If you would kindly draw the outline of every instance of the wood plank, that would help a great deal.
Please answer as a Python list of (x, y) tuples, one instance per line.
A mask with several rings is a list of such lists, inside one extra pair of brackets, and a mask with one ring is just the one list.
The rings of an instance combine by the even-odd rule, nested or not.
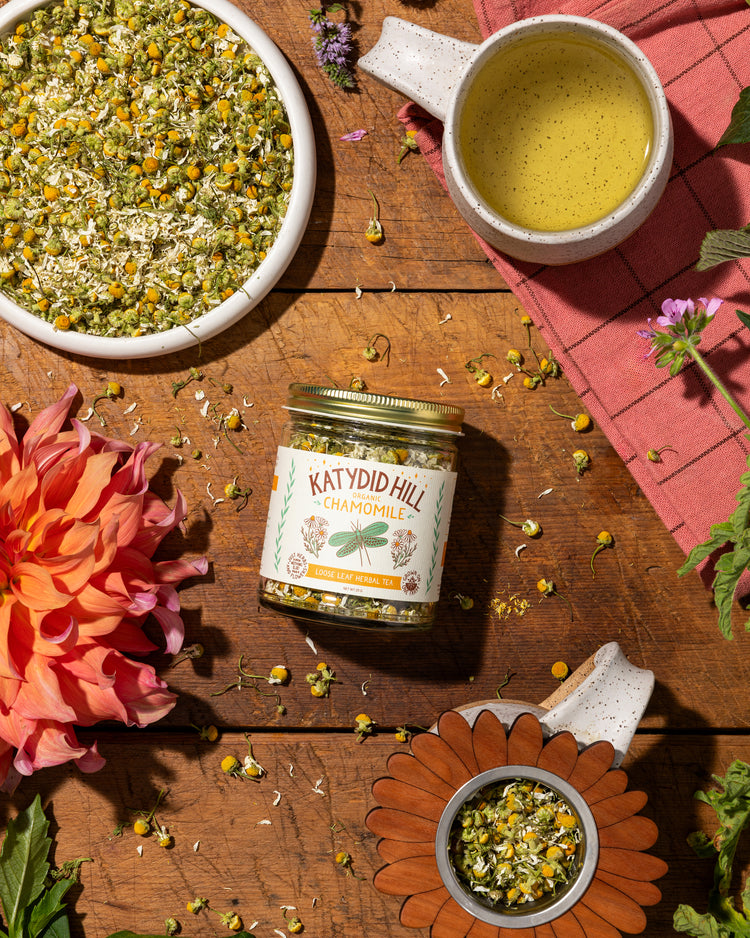
[[(389, 281), (396, 279), (399, 287), (441, 289), (498, 290), (505, 286), (420, 154), (412, 153), (399, 165), (395, 164), (403, 131), (396, 115), (407, 99), (360, 72), (356, 93), (346, 93), (333, 86), (316, 67), (306, 7), (286, 5), (282, 16), (271, 0), (242, 0), (237, 4), (265, 28), (294, 66), (303, 73), (303, 88), (316, 132), (319, 163), (317, 193), (310, 222), (299, 253), (282, 280), (282, 286), (293, 289), (352, 289), (358, 280), (364, 289), (389, 289)], [(438, 8), (406, 9), (396, 0), (368, 0), (366, 12), (354, 16), (357, 46), (362, 54), (376, 43), (384, 16), (395, 15), (473, 43), (482, 40), (470, 0), (446, 0)], [(378, 199), (385, 240), (379, 245), (369, 244), (363, 236), (373, 210), (369, 188)], [(356, 144), (338, 139), (351, 130), (367, 129), (368, 135)]]
[[(367, 831), (363, 820), (374, 805), (369, 786), (382, 772), (391, 748), (388, 740), (375, 736), (359, 746), (350, 734), (255, 732), (252, 749), (268, 773), (259, 784), (222, 775), (220, 761), (228, 753), (242, 754), (247, 745), (241, 734), (225, 732), (215, 745), (199, 741), (196, 734), (146, 732), (112, 733), (113, 746), (105, 738), (102, 748), (110, 761), (100, 773), (84, 776), (71, 766), (45, 770), (22, 782), (15, 795), (0, 802), (0, 824), (39, 793), (52, 824), (57, 863), (80, 855), (94, 858), (82, 867), (82, 885), (74, 894), (73, 938), (104, 936), (124, 927), (158, 934), (165, 916), (175, 914), (188, 938), (210, 938), (217, 933), (218, 918), (210, 912), (188, 917), (184, 904), (195, 895), (206, 896), (217, 910), (237, 909), (248, 926), (257, 920), (256, 934), (272, 934), (274, 928), (284, 928), (281, 905), (294, 905), (309, 934), (343, 934), (353, 921), (368, 922), (368, 930), (388, 938), (406, 938), (414, 933), (399, 924), (400, 898), (382, 894), (372, 887), (372, 877), (384, 864), (376, 849), (378, 837)], [(723, 773), (732, 758), (750, 759), (750, 739), (745, 735), (717, 736), (709, 752), (703, 736), (638, 734), (631, 750), (627, 769), (650, 794), (648, 809), (659, 821), (660, 836), (652, 853), (670, 859), (670, 869), (658, 883), (663, 901), (646, 909), (645, 938), (661, 938), (670, 932), (673, 913), (679, 903), (689, 903), (704, 912), (712, 877), (712, 863), (695, 858), (685, 836), (699, 827), (711, 836), (715, 823), (706, 807), (693, 799), (694, 789), (707, 783), (711, 772)], [(160, 789), (169, 789), (157, 817), (176, 838), (172, 850), (161, 850), (153, 839), (138, 839), (130, 826), (136, 810), (150, 810)], [(352, 857), (351, 875), (334, 860), (342, 849)], [(112, 833), (117, 825), (124, 825), (121, 837)], [(700, 778), (690, 778), (700, 764)]]
[[(353, 727), (353, 717), (365, 707), (381, 726), (431, 725), (444, 709), (494, 697), (507, 671), (512, 677), (500, 694), (536, 703), (558, 686), (549, 669), (557, 658), (573, 667), (614, 636), (634, 664), (654, 669), (657, 684), (644, 727), (744, 726), (745, 670), (738, 643), (720, 641), (710, 595), (697, 576), (675, 580), (682, 554), (598, 428), (587, 435), (585, 445), (593, 457), (592, 472), (577, 477), (569, 455), (577, 439), (565, 422), (550, 415), (549, 405), (566, 414), (579, 406), (563, 378), (531, 393), (512, 380), (502, 386), (502, 358), (509, 345), (524, 347), (525, 335), (513, 300), (478, 296), (396, 294), (272, 296), (234, 329), (196, 351), (186, 351), (164, 360), (103, 363), (46, 350), (0, 323), (0, 392), (5, 403), (22, 405), (13, 417), (21, 427), (74, 381), (81, 390), (79, 417), (110, 378), (123, 385), (124, 398), (101, 405), (108, 433), (132, 443), (147, 439), (164, 444), (147, 466), (154, 489), (172, 504), (178, 487), (189, 502), (185, 536), (176, 532), (161, 546), (159, 558), (208, 554), (212, 570), (181, 591), (188, 643), (202, 641), (206, 656), (170, 669), (170, 658), (155, 652), (151, 661), (181, 697), (170, 723), (260, 726)], [(388, 636), (301, 624), (257, 607), (255, 596), (270, 481), (284, 417), (284, 389), (291, 380), (347, 383), (350, 375), (361, 373), (375, 391), (439, 398), (466, 408), (465, 435), (438, 621), (431, 634)], [(239, 655), (254, 674), (265, 673), (281, 661), (290, 666), (292, 681), (278, 690), (288, 714), (276, 714), (274, 700), (247, 689), (212, 697), (236, 679)], [(233, 437), (240, 454), (202, 413), (194, 391), (202, 389), (213, 406), (240, 408), (248, 428)], [(492, 365), (503, 399), (476, 385), (463, 363), (486, 349), (498, 357)], [(329, 699), (313, 699), (304, 678), (320, 659), (328, 660), (339, 677)], [(501, 523), (498, 513), (514, 519), (537, 517), (545, 532), (516, 558), (517, 530)], [(386, 327), (393, 347), (390, 365), (366, 363), (361, 353), (370, 336)], [(593, 581), (588, 564), (596, 532), (604, 526), (618, 537)], [(499, 619), (490, 602), (516, 595), (530, 604), (523, 618)], [(574, 603), (573, 623), (565, 603), (539, 596), (535, 583), (543, 573)], [(242, 511), (236, 502), (212, 503), (233, 479), (253, 492)], [(183, 379), (198, 364), (206, 377), (171, 397), (172, 382)], [(177, 426), (190, 442), (178, 450), (169, 443)], [(475, 608), (465, 612), (451, 595), (470, 594)], [(452, 383), (441, 387), (437, 367), (445, 369)], [(225, 398), (219, 388), (229, 380), (236, 390)], [(194, 447), (205, 455), (199, 461), (189, 458)]]

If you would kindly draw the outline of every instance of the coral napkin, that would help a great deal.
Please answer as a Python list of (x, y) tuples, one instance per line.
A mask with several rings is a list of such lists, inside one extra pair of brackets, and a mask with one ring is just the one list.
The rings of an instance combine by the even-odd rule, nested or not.
[[(744, 0), (573, 0), (560, 4), (546, 0), (474, 0), (483, 37), (518, 19), (550, 12), (591, 16), (622, 31), (638, 44), (657, 70), (669, 100), (675, 134), (675, 152), (671, 176), (661, 202), (642, 228), (617, 248), (600, 257), (567, 267), (549, 267), (514, 261), (479, 241), (560, 361), (568, 378), (684, 552), (707, 537), (711, 523), (725, 520), (736, 506), (734, 497), (750, 448), (741, 422), (692, 362), (674, 379), (643, 357), (650, 344), (635, 333), (660, 312), (663, 299), (719, 296), (726, 301), (703, 336), (701, 351), (746, 412), (750, 411), (750, 335), (733, 313), (737, 307), (750, 313), (750, 261), (731, 262), (702, 273), (693, 270), (704, 234), (714, 228), (739, 228), (750, 221), (750, 144), (713, 149), (728, 123), (741, 88), (750, 84), (750, 12)], [(441, 125), (412, 103), (398, 114), (407, 129), (416, 130), (420, 149), (441, 180)], [(662, 453), (662, 463), (649, 462), (646, 451), (667, 444), (675, 450)]]

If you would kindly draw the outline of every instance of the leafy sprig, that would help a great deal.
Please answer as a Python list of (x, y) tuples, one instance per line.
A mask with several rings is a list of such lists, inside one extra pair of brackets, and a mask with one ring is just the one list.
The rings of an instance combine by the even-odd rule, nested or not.
[[(690, 572), (717, 550), (724, 549), (714, 565), (715, 575), (713, 582), (714, 601), (719, 613), (719, 628), (725, 638), (732, 639), (732, 610), (739, 582), (744, 572), (750, 569), (750, 471), (740, 476), (741, 488), (735, 497), (738, 506), (728, 520), (711, 526), (709, 538), (691, 550), (684, 565), (677, 571), (680, 576)], [(656, 367), (669, 367), (670, 376), (678, 374), (686, 361), (692, 359), (712, 383), (750, 431), (750, 419), (735, 400), (698, 350), (702, 332), (711, 322), (722, 301), (700, 299), (696, 305), (692, 300), (670, 300), (662, 304), (662, 315), (656, 321), (656, 329), (649, 320), (647, 329), (637, 331), (642, 338), (648, 338), (652, 344), (648, 356), (656, 352)], [(737, 309), (737, 316), (744, 325), (750, 327), (750, 316)], [(750, 632), (750, 618), (744, 628)], [(750, 469), (750, 457), (746, 463)]]
[[(695, 270), (704, 271), (724, 262), (750, 256), (750, 224), (737, 230), (725, 229), (711, 231), (706, 234), (701, 245), (699, 258)], [(732, 112), (729, 125), (718, 142), (717, 148), (730, 144), (742, 144), (750, 142), (750, 87), (742, 90)]]
[(676, 931), (698, 938), (750, 938), (750, 878), (745, 884), (740, 897), (742, 908), (738, 910), (730, 893), (732, 882), (732, 868), (740, 837), (750, 822), (750, 764), (737, 760), (730, 765), (724, 778), (714, 775), (713, 780), (721, 787), (707, 792), (697, 791), (694, 798), (710, 806), (716, 813), (719, 827), (712, 839), (700, 831), (689, 835), (688, 842), (700, 858), (715, 859), (714, 881), (709, 894), (707, 912), (702, 914), (689, 905), (681, 904), (674, 913), (673, 926)]
[(52, 841), (47, 835), (49, 824), (41, 807), (41, 798), (38, 794), (30, 806), (9, 821), (0, 856), (0, 903), (2, 907), (5, 929), (0, 929), (1, 938), (70, 938), (69, 926), (63, 898), (75, 881), (75, 875), (58, 879), (51, 877), (48, 856)]

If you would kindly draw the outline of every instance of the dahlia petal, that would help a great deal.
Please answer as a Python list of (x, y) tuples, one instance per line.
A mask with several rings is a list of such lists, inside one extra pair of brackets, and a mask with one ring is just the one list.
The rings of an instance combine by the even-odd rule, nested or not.
[(62, 592), (56, 588), (52, 578), (46, 571), (37, 565), (29, 562), (21, 562), (14, 566), (13, 577), (10, 584), (13, 593), (17, 599), (30, 609), (35, 610), (43, 610), (63, 607), (70, 600), (71, 595)]
[(176, 589), (170, 585), (166, 584), (159, 586), (156, 592), (156, 596), (160, 605), (172, 612), (179, 612), (180, 608), (180, 602)]
[(142, 727), (158, 720), (174, 707), (176, 696), (167, 690), (166, 684), (156, 676), (153, 667), (140, 662), (135, 662), (114, 650), (91, 645), (83, 658), (74, 657), (56, 662), (56, 670), (64, 696), (76, 712), (75, 723), (82, 725), (90, 725), (101, 720), (116, 719), (126, 724)]
[(28, 720), (44, 721), (52, 713), (59, 722), (75, 722), (77, 714), (74, 709), (70, 706), (62, 695), (61, 688), (55, 672), (51, 666), (51, 660), (39, 655), (32, 655), (24, 668), (24, 680), (13, 705), (15, 713)]
[(30, 527), (31, 538), (27, 549), (35, 554), (35, 563), (46, 570), (55, 580), (63, 582), (68, 594), (75, 594), (90, 578), (94, 570), (94, 549), (99, 536), (99, 527), (97, 523), (92, 524), (71, 520), (57, 510), (45, 512)]
[(60, 487), (60, 491), (49, 492), (50, 496), (57, 496), (55, 501), (47, 501), (47, 504), (63, 504), (67, 512), (75, 517), (86, 518), (95, 511), (110, 480), (118, 458), (116, 453), (99, 453), (76, 461), (75, 465), (71, 465), (71, 475), (74, 469), (77, 480), (75, 486), (70, 486), (70, 480), (55, 476), (55, 481), (59, 483), (68, 482), (68, 488)]
[(175, 654), (181, 650), (184, 639), (184, 623), (180, 615), (162, 606), (156, 605), (151, 611), (152, 615), (156, 618), (160, 625), (165, 637), (165, 651), (169, 654)]
[(114, 562), (118, 554), (117, 534), (119, 523), (117, 518), (113, 517), (105, 524), (101, 526), (100, 536), (95, 551), (94, 574), (100, 573), (110, 567)]
[(194, 561), (189, 561), (181, 559), (157, 562), (153, 565), (158, 583), (165, 583), (178, 582), (193, 576), (204, 575), (208, 572), (208, 559), (203, 556)]
[[(20, 690), (23, 685), (22, 680), (0, 676), (0, 697), (1, 705), (7, 709), (11, 709)], [(0, 753), (5, 741), (0, 737)]]
[(20, 782), (21, 776), (12, 764), (13, 760), (13, 747), (0, 738), (0, 791), (4, 793), (12, 795)]
[(79, 444), (78, 451), (81, 453), (88, 449), (91, 444), (91, 433), (87, 425), (75, 418), (71, 418), (70, 422), (74, 433), (78, 436)]
[(126, 495), (118, 493), (109, 498), (100, 511), (100, 517), (102, 524), (108, 524), (113, 518), (117, 518), (117, 546), (128, 546), (139, 531), (141, 518), (142, 504), (142, 497), (138, 494), (130, 494)]
[(138, 656), (144, 655), (156, 650), (158, 646), (149, 640), (144, 633), (140, 625), (132, 621), (122, 620), (117, 626), (106, 634), (103, 638), (107, 646), (121, 652)]
[(21, 675), (16, 664), (10, 645), (13, 610), (17, 600), (13, 595), (5, 594), (0, 603), (0, 680), (5, 678), (20, 679)]
[(128, 614), (137, 617), (144, 615), (154, 610), (158, 601), (156, 596), (152, 593), (138, 592), (132, 598), (130, 605), (127, 610)]
[(8, 504), (18, 514), (19, 518), (25, 517), (27, 513), (33, 515), (38, 504), (38, 481), (36, 471), (32, 465), (21, 469), (11, 477), (7, 479), (0, 490), (0, 502)]
[(168, 691), (166, 683), (156, 676), (154, 669), (148, 665), (120, 656), (120, 659), (115, 686), (117, 695), (125, 705), (128, 717), (127, 721), (128, 725), (135, 725), (141, 728), (159, 720), (173, 709), (177, 700), (176, 695)]
[(106, 760), (99, 754), (96, 741), (84, 752), (84, 754), (76, 759), (76, 763), (80, 771), (89, 774), (100, 770), (106, 764)]
[[(183, 494), (178, 490), (176, 494), (176, 503), (174, 509), (158, 519), (153, 519), (152, 523), (144, 530), (140, 530), (133, 540), (133, 546), (142, 551), (147, 557), (151, 557), (165, 536), (169, 533), (183, 521), (187, 512), (186, 503)], [(146, 505), (144, 505), (144, 516), (148, 521), (153, 518), (146, 515)], [(152, 507), (155, 501), (151, 499)]]
[(77, 620), (72, 616), (63, 612), (58, 616), (51, 614), (42, 618), (39, 628), (39, 635), (41, 639), (52, 644), (59, 645), (66, 643), (71, 637), (74, 643), (78, 636)]
[(34, 731), (18, 749), (14, 762), (15, 768), (23, 775), (31, 775), (36, 769), (59, 765), (65, 762), (78, 759), (86, 755), (89, 748), (79, 744), (73, 728), (52, 720), (36, 721)]
[(72, 382), (59, 400), (43, 410), (34, 418), (24, 436), (23, 445), (24, 453), (29, 453), (38, 445), (40, 441), (52, 436), (60, 431), (68, 415), (72, 402), (79, 390)]

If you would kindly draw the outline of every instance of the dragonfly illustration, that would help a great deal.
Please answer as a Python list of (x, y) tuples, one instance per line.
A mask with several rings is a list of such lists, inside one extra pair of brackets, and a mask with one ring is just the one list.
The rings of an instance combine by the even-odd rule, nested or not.
[(374, 522), (362, 529), (359, 521), (352, 524), (352, 530), (332, 533), (328, 541), (331, 546), (340, 548), (336, 551), (336, 557), (346, 557), (358, 549), (360, 554), (360, 566), (363, 562), (363, 551), (369, 565), (370, 559), (367, 547), (379, 547), (387, 544), (387, 538), (381, 537), (388, 529), (388, 525), (384, 522)]

